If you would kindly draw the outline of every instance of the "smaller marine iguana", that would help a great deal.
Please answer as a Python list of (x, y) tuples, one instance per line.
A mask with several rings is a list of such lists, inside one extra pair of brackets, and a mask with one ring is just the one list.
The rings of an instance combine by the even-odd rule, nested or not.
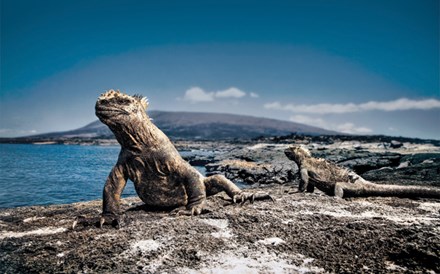
[(109, 175), (103, 190), (103, 209), (100, 226), (105, 222), (119, 223), (120, 205), (120, 197), (128, 179), (134, 182), (136, 193), (146, 205), (160, 207), (175, 207), (186, 206), (187, 210), (186, 214), (197, 215), (201, 214), (204, 207), (207, 195), (212, 195), (224, 191), (231, 197), (234, 203), (267, 199), (272, 199), (267, 193), (248, 193), (241, 190), (232, 182), (221, 175), (214, 175), (206, 178), (181, 157), (175, 147), (165, 134), (153, 124), (146, 112), (148, 100), (140, 95), (130, 96), (118, 91), (110, 90), (98, 97), (95, 108), (96, 114), (100, 121), (107, 125), (114, 134), (121, 147), (118, 160)]
[(413, 198), (417, 197), (424, 198), (440, 198), (440, 188), (417, 186), (386, 185), (373, 183), (366, 180), (354, 172), (346, 168), (342, 167), (324, 159), (312, 157), (309, 150), (300, 146), (291, 146), (284, 151), (286, 156), (297, 164), (300, 170), (300, 177), (299, 192), (313, 192), (315, 186), (320, 190), (324, 192), (328, 195), (340, 197), (340, 198), (351, 197), (384, 196), (404, 197)]

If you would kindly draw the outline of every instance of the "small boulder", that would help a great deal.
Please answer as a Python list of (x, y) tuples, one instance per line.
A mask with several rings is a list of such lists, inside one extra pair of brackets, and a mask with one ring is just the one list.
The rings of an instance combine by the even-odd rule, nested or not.
[(400, 142), (395, 140), (392, 140), (390, 143), (390, 147), (395, 149), (403, 147), (403, 143)]

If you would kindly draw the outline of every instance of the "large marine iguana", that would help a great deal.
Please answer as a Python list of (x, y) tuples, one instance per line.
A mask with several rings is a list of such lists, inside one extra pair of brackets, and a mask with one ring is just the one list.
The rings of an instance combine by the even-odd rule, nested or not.
[(221, 175), (214, 175), (206, 178), (181, 157), (175, 147), (165, 134), (153, 124), (146, 112), (148, 105), (148, 100), (140, 95), (130, 96), (118, 91), (110, 90), (98, 97), (95, 108), (96, 114), (100, 121), (107, 125), (114, 134), (121, 147), (118, 160), (109, 175), (103, 190), (103, 209), (100, 226), (106, 221), (119, 222), (120, 197), (128, 179), (134, 182), (136, 193), (146, 205), (160, 207), (174, 207), (187, 206), (187, 214), (198, 215), (202, 213), (207, 195), (212, 195), (224, 191), (231, 197), (234, 203), (266, 199), (272, 199), (267, 193), (247, 193), (242, 191), (232, 182)]
[(299, 192), (313, 192), (315, 186), (320, 190), (324, 192), (328, 195), (340, 197), (357, 197), (380, 196), (408, 197), (409, 198), (421, 197), (428, 198), (440, 198), (440, 188), (417, 186), (407, 186), (395, 185), (375, 184), (364, 179), (353, 171), (321, 158), (313, 158), (309, 150), (300, 146), (291, 146), (284, 151), (286, 156), (297, 164), (299, 168), (301, 180), (299, 186)]

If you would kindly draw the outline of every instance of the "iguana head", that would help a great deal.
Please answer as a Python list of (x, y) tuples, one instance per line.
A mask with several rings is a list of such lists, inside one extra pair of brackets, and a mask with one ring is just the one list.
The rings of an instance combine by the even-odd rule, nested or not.
[(307, 148), (300, 146), (291, 146), (284, 150), (285, 155), (291, 160), (297, 162), (295, 163), (299, 164), (305, 159), (311, 157), (311, 153), (310, 152)]
[(148, 106), (148, 99), (139, 95), (130, 96), (119, 91), (112, 90), (112, 89), (100, 95), (95, 106), (95, 112), (100, 121), (109, 126), (112, 130), (126, 124), (148, 119), (145, 112)]

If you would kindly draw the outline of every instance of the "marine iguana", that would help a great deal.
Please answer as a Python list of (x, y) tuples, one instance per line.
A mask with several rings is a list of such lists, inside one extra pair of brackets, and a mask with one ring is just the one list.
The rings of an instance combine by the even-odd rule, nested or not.
[(128, 179), (134, 182), (135, 189), (138, 195), (146, 205), (158, 207), (175, 207), (186, 206), (188, 215), (200, 215), (205, 205), (206, 197), (224, 191), (231, 197), (234, 203), (241, 202), (268, 199), (272, 199), (267, 193), (247, 193), (242, 191), (232, 182), (222, 175), (214, 175), (206, 178), (181, 157), (176, 148), (169, 139), (150, 119), (146, 112), (148, 105), (148, 99), (139, 95), (130, 96), (119, 91), (110, 90), (100, 95), (95, 106), (96, 114), (100, 121), (107, 125), (114, 134), (121, 147), (117, 162), (111, 171), (105, 184), (103, 192), (103, 210), (100, 222), (100, 227), (106, 222), (119, 222), (118, 217), (120, 213), (120, 197)]
[(313, 192), (315, 186), (320, 190), (324, 192), (328, 195), (340, 197), (357, 197), (380, 196), (388, 196), (413, 198), (417, 197), (424, 198), (440, 198), (440, 188), (417, 186), (407, 186), (395, 185), (375, 184), (364, 179), (353, 171), (321, 158), (313, 158), (309, 150), (300, 146), (291, 146), (284, 151), (286, 156), (297, 164), (300, 170), (300, 177), (299, 192)]

